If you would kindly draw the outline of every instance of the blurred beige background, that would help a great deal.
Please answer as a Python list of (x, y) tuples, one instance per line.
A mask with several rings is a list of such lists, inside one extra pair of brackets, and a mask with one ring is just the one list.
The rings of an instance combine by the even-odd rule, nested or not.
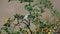
[[(18, 1), (14, 1), (8, 2), (8, 0), (0, 0), (0, 28), (4, 23), (4, 21), (6, 18), (13, 17), (13, 16), (15, 13), (22, 14), (24, 15), (28, 13), (28, 12), (27, 9), (26, 11), (24, 7), (26, 3), (22, 3), (22, 4)], [(50, 12), (48, 11), (50, 10), (45, 10), (47, 11), (43, 13), (42, 19), (50, 21), (52, 21), (52, 16)], [(52, 3), (57, 11), (60, 12), (60, 0), (51, 0)], [(33, 0), (36, 2), (37, 2), (37, 0)], [(32, 25), (34, 24), (31, 25), (32, 27), (34, 27)], [(35, 28), (33, 28), (33, 29), (34, 29)]]

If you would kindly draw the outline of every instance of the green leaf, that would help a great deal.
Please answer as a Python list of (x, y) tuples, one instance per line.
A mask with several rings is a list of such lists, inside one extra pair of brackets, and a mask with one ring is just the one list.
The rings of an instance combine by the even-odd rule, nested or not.
[(11, 22), (10, 17), (7, 22), (8, 23), (6, 23), (2, 26), (10, 27)]
[(32, 11), (32, 9), (33, 11), (32, 6), (31, 7), (29, 3), (28, 5), (25, 5), (25, 7), (28, 11)]
[(24, 3), (24, 0), (19, 0), (21, 4), (23, 1)]
[(17, 31), (15, 34), (19, 34), (21, 33)]
[(21, 2), (19, 3), (28, 2), (33, 2), (33, 0), (18, 0)]
[(10, 27), (10, 24), (8, 23), (4, 24), (3, 26)]
[(33, 0), (25, 0), (25, 2), (33, 2)]
[(16, 14), (15, 13), (14, 18), (21, 19), (25, 18), (24, 17), (24, 15), (19, 16), (21, 15), (17, 14)]

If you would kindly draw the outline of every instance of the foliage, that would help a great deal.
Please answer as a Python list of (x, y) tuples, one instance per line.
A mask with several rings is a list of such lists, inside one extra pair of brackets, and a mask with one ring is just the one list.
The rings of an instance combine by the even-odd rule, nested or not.
[[(7, 32), (7, 34), (21, 34), (22, 33), (25, 34), (25, 32), (30, 32), (32, 34), (33, 33), (33, 31), (31, 31), (31, 29), (30, 29), (30, 25), (29, 25), (31, 22), (36, 25), (37, 27), (36, 31), (35, 31), (36, 34), (38, 33), (38, 34), (46, 34), (47, 33), (49, 34), (52, 32), (50, 30), (52, 30), (53, 33), (53, 30), (56, 25), (55, 22), (53, 24), (49, 24), (48, 21), (44, 21), (44, 22), (41, 21), (41, 19), (39, 19), (40, 16), (43, 16), (41, 14), (46, 11), (45, 10), (43, 10), (47, 8), (47, 9), (50, 9), (51, 10), (52, 15), (54, 15), (55, 18), (56, 14), (55, 10), (53, 8), (51, 1), (50, 0), (39, 0), (39, 3), (34, 5), (32, 7), (31, 2), (35, 2), (33, 0), (17, 0), (20, 1), (22, 4), (23, 2), (28, 2), (29, 4), (27, 4), (25, 5), (25, 9), (28, 10), (29, 13), (31, 14), (28, 17), (29, 22), (28, 21), (23, 19), (25, 15), (20, 16), (19, 14), (16, 14), (14, 15), (14, 19), (8, 18), (6, 21), (7, 23), (6, 23), (3, 25), (4, 27), (2, 28), (2, 30), (5, 30)], [(19, 29), (21, 30), (18, 30), (18, 31), (14, 32), (10, 30), (11, 29), (11, 26), (10, 26), (11, 25), (11, 22), (15, 21), (15, 19), (17, 19), (17, 24), (15, 24), (16, 27), (19, 24), (23, 22), (26, 25), (26, 29), (28, 29), (26, 31), (20, 27)], [(24, 21), (28, 22), (29, 24), (26, 24)], [(23, 20), (20, 23), (19, 20)], [(35, 8), (36, 5), (38, 8)], [(9, 0), (9, 3), (11, 0)], [(37, 5), (39, 5), (38, 7)], [(39, 9), (38, 8), (39, 8)], [(57, 28), (56, 28), (57, 29)], [(47, 31), (47, 32), (46, 32)], [(28, 33), (27, 34), (28, 34)]]

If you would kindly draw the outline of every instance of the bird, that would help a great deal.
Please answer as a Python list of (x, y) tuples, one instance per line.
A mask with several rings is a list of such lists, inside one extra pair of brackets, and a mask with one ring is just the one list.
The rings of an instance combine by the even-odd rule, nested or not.
[(29, 16), (32, 14), (28, 13), (24, 16), (23, 20), (24, 19), (27, 23), (24, 24), (26, 24), (25, 28), (30, 26), (30, 23)]

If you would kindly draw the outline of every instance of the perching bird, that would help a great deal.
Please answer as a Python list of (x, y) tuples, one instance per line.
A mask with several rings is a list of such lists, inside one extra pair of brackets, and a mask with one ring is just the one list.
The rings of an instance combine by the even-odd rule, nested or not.
[(29, 17), (31, 14), (32, 13), (28, 13), (28, 15), (27, 13), (23, 19), (27, 22), (25, 27), (29, 27), (30, 26), (30, 22)]

